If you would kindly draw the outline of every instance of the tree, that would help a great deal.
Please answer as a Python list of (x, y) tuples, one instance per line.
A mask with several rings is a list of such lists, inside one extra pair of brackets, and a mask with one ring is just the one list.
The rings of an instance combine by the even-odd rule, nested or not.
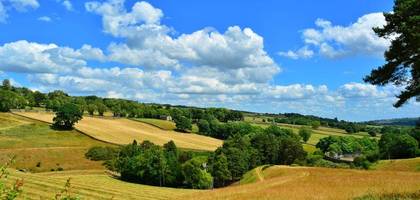
[(208, 121), (204, 119), (200, 119), (197, 124), (197, 125), (199, 129), (199, 133), (206, 135), (209, 135), (211, 131), (209, 122)]
[(182, 174), (182, 170), (181, 165), (179, 161), (179, 154), (176, 146), (174, 142), (172, 140), (163, 145), (164, 151), (164, 158), (165, 156), (167, 166), (165, 171), (163, 173), (164, 179), (163, 185), (175, 187), (181, 185), (183, 180)]
[(97, 105), (92, 104), (88, 104), (87, 107), (86, 107), (89, 114), (89, 115), (93, 116), (96, 109), (97, 109), (96, 106)]
[(191, 120), (188, 118), (184, 116), (181, 116), (177, 117), (173, 120), (175, 121), (177, 130), (184, 131), (182, 132), (187, 132), (187, 131), (192, 129), (192, 127)]
[(107, 107), (102, 103), (97, 103), (96, 105), (99, 116), (103, 116), (105, 111), (107, 110)]
[(303, 127), (299, 129), (299, 135), (305, 143), (309, 140), (312, 134), (312, 130), (308, 129), (310, 128)]
[(386, 133), (382, 135), (380, 140), (379, 143), (380, 152), (382, 153), (382, 157), (390, 159), (399, 158), (411, 158), (416, 156), (416, 152), (418, 147), (418, 143), (415, 138), (414, 138), (407, 134)]
[(368, 134), (372, 137), (376, 137), (377, 135), (377, 131), (378, 133), (377, 129), (371, 128), (373, 129), (368, 130)]
[(224, 187), (227, 182), (227, 181), (231, 180), (231, 174), (228, 168), (228, 162), (226, 156), (222, 153), (219, 154), (214, 156), (211, 166), (211, 173), (214, 178), (214, 186), (217, 187)]
[(292, 164), (297, 160), (301, 160), (305, 158), (306, 157), (306, 153), (303, 148), (299, 141), (294, 138), (285, 138), (280, 141), (279, 152), (279, 164), (284, 164), (288, 165)]
[(21, 96), (14, 92), (7, 90), (2, 90), (1, 88), (0, 93), (0, 112), (9, 112), (11, 108), (12, 109), (19, 108), (24, 108), (26, 104), (26, 100)]
[(10, 81), (11, 80), (5, 79), (4, 79), (2, 83), (2, 89), (7, 90), (11, 90), (12, 88)]
[(416, 0), (396, 0), (393, 11), (388, 13), (384, 13), (387, 24), (383, 27), (374, 28), (375, 33), (380, 37), (393, 39), (389, 48), (385, 53), (386, 64), (372, 71), (371, 74), (364, 78), (364, 81), (376, 85), (384, 85), (392, 83), (398, 85), (406, 85), (405, 89), (398, 96), (398, 101), (393, 105), (396, 107), (400, 107), (411, 98), (420, 95), (420, 22), (420, 1)]
[(35, 91), (33, 94), (34, 99), (35, 103), (35, 106), (39, 106), (37, 107), (41, 106), (42, 102), (43, 104), (46, 99), (46, 95), (38, 91)]
[(182, 171), (185, 179), (185, 183), (191, 188), (196, 189), (207, 189), (212, 187), (213, 179), (211, 175), (204, 169), (205, 165), (206, 165), (207, 159), (206, 157), (199, 156), (194, 158), (193, 158), (182, 165)]
[(74, 104), (70, 103), (67, 103), (62, 106), (58, 108), (56, 112), (56, 115), (53, 119), (53, 126), (56, 128), (66, 130), (72, 129), (75, 123), (82, 119), (83, 115), (83, 114), (78, 106)]
[(319, 128), (321, 124), (320, 121), (313, 121), (312, 120), (311, 125), (313, 129), (318, 129)]

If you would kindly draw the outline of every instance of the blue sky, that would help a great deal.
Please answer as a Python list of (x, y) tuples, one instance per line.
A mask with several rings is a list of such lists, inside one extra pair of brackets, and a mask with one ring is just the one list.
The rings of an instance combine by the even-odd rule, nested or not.
[(362, 79), (372, 69), (384, 63), (383, 53), (389, 45), (389, 41), (375, 36), (370, 28), (385, 24), (382, 13), (392, 11), (393, 1), (358, 0), (354, 1), (257, 1), (231, 0), (193, 1), (189, 0), (167, 1), (128, 1), (118, 0), (96, 1), (42, 0), (0, 0), (0, 78), (10, 78), (14, 84), (45, 92), (60, 89), (75, 95), (95, 95), (130, 99), (146, 102), (168, 103), (209, 107), (218, 106), (252, 111), (278, 113), (295, 112), (356, 121), (385, 118), (404, 117), (417, 117), (420, 112), (420, 104), (412, 100), (400, 109), (393, 108), (392, 104), (401, 88), (394, 86), (378, 87), (363, 83)]

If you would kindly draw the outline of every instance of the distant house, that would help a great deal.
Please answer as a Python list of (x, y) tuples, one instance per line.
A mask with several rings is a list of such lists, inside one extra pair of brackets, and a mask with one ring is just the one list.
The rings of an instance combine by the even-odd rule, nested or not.
[(172, 117), (169, 115), (160, 115), (160, 119), (170, 121), (172, 121)]

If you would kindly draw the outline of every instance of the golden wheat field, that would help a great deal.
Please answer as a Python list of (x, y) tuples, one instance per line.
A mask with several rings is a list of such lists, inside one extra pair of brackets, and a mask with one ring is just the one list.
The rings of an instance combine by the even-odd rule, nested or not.
[[(177, 146), (181, 148), (212, 151), (222, 145), (222, 141), (214, 138), (198, 135), (197, 134), (181, 133), (173, 131), (164, 130), (148, 124), (123, 118), (114, 119), (110, 118), (106, 118), (90, 117), (84, 116), (84, 118), (75, 125), (76, 129), (96, 139), (107, 142), (117, 144), (126, 144), (130, 143), (134, 140), (141, 141), (148, 140), (161, 146), (171, 140), (173, 140)], [(52, 122), (53, 117), (53, 113), (37, 112), (20, 112), (16, 114), (50, 123)]]
[(201, 190), (179, 189), (149, 186), (124, 182), (117, 179), (101, 170), (89, 170), (39, 173), (35, 174), (17, 172), (13, 172), (9, 180), (24, 179), (24, 197), (31, 199), (44, 199), (52, 196), (62, 189), (67, 179), (71, 178), (72, 187), (71, 192), (85, 200), (96, 199), (218, 199), (228, 200), (265, 199), (289, 199), (304, 200), (308, 199), (331, 200), (351, 199), (369, 194), (380, 194), (414, 192), (420, 191), (420, 173), (388, 171), (370, 171), (343, 169), (317, 168), (303, 167), (273, 166), (266, 169), (258, 168), (250, 172), (247, 183), (237, 184), (224, 188), (211, 190)]
[(322, 200), (341, 200), (350, 199), (368, 194), (381, 194), (394, 193), (415, 192), (420, 190), (420, 173), (389, 171), (370, 171), (360, 170), (340, 169), (322, 168), (300, 167), (273, 166), (263, 170), (255, 170), (250, 172), (254, 174), (247, 176), (258, 176), (255, 178), (249, 177), (247, 178), (256, 182), (242, 185), (237, 185), (211, 191), (207, 191), (185, 197), (185, 199), (227, 199), (231, 200), (260, 199), (282, 199), (286, 200), (290, 199), (303, 200), (317, 199)]

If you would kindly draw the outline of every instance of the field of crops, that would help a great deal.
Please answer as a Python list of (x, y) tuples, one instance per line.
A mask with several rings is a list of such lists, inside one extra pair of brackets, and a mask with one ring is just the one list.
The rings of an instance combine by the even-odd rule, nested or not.
[[(211, 151), (222, 145), (222, 141), (217, 139), (212, 138), (195, 134), (183, 133), (172, 131), (163, 130), (152, 125), (123, 118), (114, 119), (110, 118), (87, 117), (85, 116), (80, 122), (75, 125), (76, 129), (96, 139), (116, 144), (126, 144), (130, 143), (134, 140), (140, 141), (147, 140), (159, 145), (163, 145), (172, 139), (178, 147), (188, 149), (205, 150), (209, 150)], [(52, 122), (53, 114), (42, 112), (20, 112), (16, 114), (50, 123)]]

